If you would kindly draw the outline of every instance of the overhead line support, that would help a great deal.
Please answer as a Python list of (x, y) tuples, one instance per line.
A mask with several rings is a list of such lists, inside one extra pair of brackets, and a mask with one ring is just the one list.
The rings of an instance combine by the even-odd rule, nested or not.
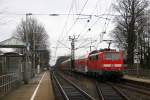
[(69, 40), (71, 41), (71, 65), (70, 69), (72, 72), (72, 70), (75, 66), (74, 67), (75, 54), (75, 42), (77, 39), (75, 35), (71, 36), (69, 36)]

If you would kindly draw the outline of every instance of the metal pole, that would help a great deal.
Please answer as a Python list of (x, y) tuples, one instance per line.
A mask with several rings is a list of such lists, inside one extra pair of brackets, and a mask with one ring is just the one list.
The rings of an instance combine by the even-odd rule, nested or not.
[(71, 41), (71, 65), (70, 69), (72, 72), (72, 70), (75, 66), (74, 65), (75, 53), (75, 41), (77, 38), (76, 39), (75, 34), (73, 37), (69, 36), (69, 40)]
[(35, 33), (33, 33), (33, 71), (35, 76), (36, 73), (35, 68), (36, 70), (35, 66), (36, 68), (35, 63)]
[(90, 51), (91, 53), (92, 47), (92, 38), (91, 40)]
[(139, 52), (138, 45), (139, 47), (138, 41), (139, 43), (139, 37), (137, 32), (137, 55), (136, 53), (137, 57), (137, 77), (139, 77)]
[[(24, 83), (27, 84), (28, 84), (28, 75), (27, 77), (28, 73), (27, 75), (28, 63), (27, 65), (28, 61), (27, 52), (28, 52), (26, 47), (25, 52), (25, 60), (24, 73)], [(28, 37), (27, 26), (28, 22), (27, 24), (28, 20), (28, 14), (26, 14), (26, 27), (25, 32), (26, 42), (26, 46), (28, 46)]]
[[(72, 44), (72, 68), (74, 68), (74, 64), (75, 54), (75, 48), (74, 50), (75, 46), (75, 42), (73, 37), (72, 41), (71, 46)], [(72, 70), (72, 69), (71, 68), (71, 70)]]
[(71, 42), (71, 70), (70, 68), (71, 72), (73, 67), (74, 69), (74, 39), (72, 37)]
[(28, 16), (32, 14), (31, 13), (27, 13), (26, 16), (26, 22), (25, 33), (25, 37), (26, 41), (25, 39), (26, 43), (26, 46), (24, 54), (25, 52), (25, 63), (24, 68), (23, 79), (25, 84), (28, 84), (29, 79), (28, 75), (27, 71), (28, 73), (28, 50), (27, 50), (29, 45), (28, 42), (28, 37), (27, 26), (28, 22), (27, 24), (28, 20)]

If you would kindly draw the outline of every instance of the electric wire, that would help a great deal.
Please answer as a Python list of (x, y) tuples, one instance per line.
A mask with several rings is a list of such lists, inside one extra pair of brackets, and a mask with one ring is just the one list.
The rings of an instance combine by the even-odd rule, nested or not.
[[(97, 0), (96, 4), (90, 15), (93, 15), (94, 12), (97, 7), (99, 0)], [(88, 26), (88, 24), (86, 24), (83, 29), (82, 31), (80, 31), (79, 37), (80, 37), (84, 30), (84, 28), (85, 30)], [(92, 16), (90, 16), (90, 20), (88, 21), (90, 21)]]
[[(102, 15), (107, 15), (106, 17), (100, 17), (102, 16), (98, 17), (97, 15), (98, 19), (90, 26), (90, 29), (98, 22), (100, 18), (105, 19), (104, 28), (105, 28), (104, 31), (106, 31), (106, 24), (107, 20), (112, 20), (108, 18), (108, 15), (108, 14), (104, 14)], [(97, 43), (96, 48), (97, 46), (96, 50), (98, 47), (98, 43)], [(98, 35), (98, 38), (96, 40), (98, 41), (99, 37)], [(88, 32), (86, 30), (86, 32), (84, 34)], [(79, 46), (83, 44), (81, 42), (81, 44)], [(86, 36), (85, 34), (84, 36)], [(97, 2), (97, 4), (98, 4), (98, 3)], [(109, 7), (110, 7), (110, 6), (109, 5)], [(96, 7), (95, 6), (95, 8), (96, 8)], [(106, 12), (106, 9), (105, 10)], [(108, 24), (107, 23), (107, 25), (108, 25)], [(82, 34), (82, 33), (81, 32), (81, 34)]]
[[(80, 32), (79, 36), (81, 39), (81, 35), (82, 35), (86, 36), (84, 34), (88, 32), (90, 30), (86, 30), (84, 33), (83, 30), (85, 29), (89, 26), (86, 24), (86, 25), (82, 31)], [(99, 0), (97, 0), (96, 4), (94, 8), (91, 13), (91, 16), (93, 14), (97, 7), (99, 3)], [(97, 22), (98, 22), (98, 21), (100, 18), (100, 16), (96, 22), (93, 22), (95, 23), (91, 25), (90, 28)], [(78, 47), (79, 47), (86, 41), (84, 41), (80, 43)], [(83, 36), (82, 38), (84, 38)]]
[(54, 57), (56, 61), (57, 56), (57, 52), (59, 44), (58, 40), (59, 41), (61, 37), (61, 36), (64, 32), (65, 28), (66, 27), (68, 23), (68, 19), (72, 9), (73, 8), (74, 0), (72, 0), (71, 6), (68, 13), (64, 26), (60, 35), (57, 40), (55, 52)]
[[(77, 22), (80, 16), (80, 15), (83, 11), (88, 2), (88, 0), (86, 0), (86, 1), (83, 6), (79, 14), (76, 19), (68, 30), (67, 29), (66, 36), (67, 36), (74, 26)], [(63, 40), (63, 39), (62, 38), (62, 40)]]
[[(104, 25), (104, 33), (103, 31), (100, 35), (100, 39), (98, 43), (97, 41), (97, 44), (94, 45), (96, 45), (96, 49), (98, 49), (98, 45), (103, 41), (103, 37), (106, 33), (107, 35), (107, 28), (109, 24), (111, 21), (109, 19), (109, 22), (106, 18)], [(112, 11), (109, 11), (111, 6), (109, 5), (108, 9), (107, 7), (109, 13)], [(108, 18), (108, 15), (105, 17)], [(112, 4), (111, 1), (110, 4)], [(106, 13), (106, 8), (105, 11)], [(107, 2), (107, 4), (108, 4), (108, 3)]]
[[(80, 16), (80, 15), (83, 11), (85, 7), (88, 2), (88, 0), (86, 0), (86, 1), (83, 6), (78, 16), (74, 22), (71, 26), (67, 31), (65, 37), (68, 35), (71, 30), (78, 20), (78, 19)], [(63, 41), (64, 40), (64, 36), (63, 39), (60, 41)], [(57, 48), (55, 52), (57, 52), (57, 49), (59, 48)], [(56, 53), (55, 54), (56, 56)]]

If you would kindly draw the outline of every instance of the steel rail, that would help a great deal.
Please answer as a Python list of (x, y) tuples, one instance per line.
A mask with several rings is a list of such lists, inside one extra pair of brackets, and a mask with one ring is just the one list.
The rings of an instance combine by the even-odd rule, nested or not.
[(100, 84), (96, 83), (97, 86), (96, 86), (98, 93), (98, 94), (100, 98), (100, 100), (117, 100), (115, 99), (120, 100), (130, 100), (130, 98), (129, 98), (120, 90), (115, 86), (111, 85), (113, 84), (107, 83), (98, 83)]
[(105, 100), (103, 95), (102, 92), (98, 86), (97, 80), (95, 83), (98, 96), (99, 96), (100, 100)]
[(130, 98), (128, 98), (128, 96), (123, 93), (120, 89), (113, 84), (111, 83), (106, 83), (110, 85), (111, 85), (111, 86), (119, 95), (120, 93), (120, 97), (121, 96), (126, 100), (130, 100)]
[(70, 100), (67, 95), (60, 83), (56, 77), (53, 71), (52, 74), (52, 75), (60, 91), (60, 92), (64, 98), (66, 100)]
[(81, 93), (83, 94), (81, 95), (83, 95), (89, 100), (95, 100), (95, 98), (94, 98), (87, 93), (76, 85), (76, 84), (71, 81), (67, 79), (61, 74), (58, 73), (58, 75), (66, 81), (75, 88)]
[(150, 96), (150, 91), (146, 90), (143, 89), (139, 87), (140, 88), (132, 86), (125, 84), (115, 84), (119, 87), (129, 89), (136, 92), (141, 93), (145, 95), (146, 95)]

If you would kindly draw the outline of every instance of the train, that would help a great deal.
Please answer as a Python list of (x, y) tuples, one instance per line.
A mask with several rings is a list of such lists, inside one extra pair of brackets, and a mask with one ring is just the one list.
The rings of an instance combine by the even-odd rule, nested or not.
[(123, 75), (123, 73), (126, 68), (124, 65), (124, 55), (123, 51), (117, 51), (114, 49), (104, 49), (100, 50), (96, 50), (89, 53), (83, 56), (79, 57), (74, 60), (74, 65), (72, 68), (71, 63), (71, 59), (68, 59), (62, 62), (60, 66), (60, 69), (63, 70), (70, 70), (78, 72), (89, 75), (102, 78), (107, 78), (105, 77), (114, 78), (114, 77), (121, 78)]

